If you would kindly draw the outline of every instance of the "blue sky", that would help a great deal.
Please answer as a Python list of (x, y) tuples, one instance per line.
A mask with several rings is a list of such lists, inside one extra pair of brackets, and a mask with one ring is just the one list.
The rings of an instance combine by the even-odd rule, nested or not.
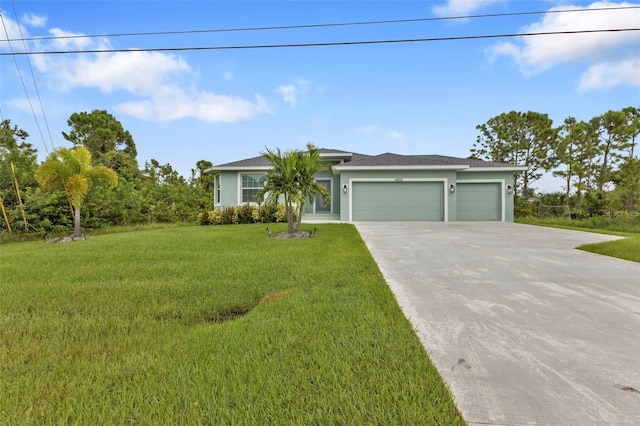
[[(585, 120), (610, 110), (640, 103), (640, 31), (619, 33), (296, 48), (207, 50), (200, 51), (96, 53), (29, 56), (51, 134), (49, 139), (26, 56), (15, 57), (43, 132), (41, 138), (12, 56), (0, 56), (0, 105), (3, 116), (30, 133), (30, 140), (43, 160), (49, 148), (70, 145), (60, 136), (71, 113), (104, 108), (114, 115), (134, 137), (141, 167), (151, 158), (170, 164), (186, 177), (201, 158), (219, 164), (255, 156), (265, 148), (302, 148), (308, 141), (321, 146), (374, 155), (386, 152), (405, 154), (436, 154), (466, 157), (478, 134), (476, 126), (501, 113), (513, 110), (545, 112), (559, 125), (568, 115)], [(9, 52), (5, 29), (13, 39), (24, 38), (97, 34), (102, 37), (27, 41), (29, 51), (229, 46), (425, 38), (548, 31), (640, 27), (640, 10), (604, 11), (321, 28), (119, 37), (109, 34), (279, 26), (423, 18), (630, 5), (640, 5), (633, 2), (472, 0), (408, 1), (5, 1), (0, 1), (4, 25), (0, 30), (0, 53)], [(541, 191), (559, 191), (561, 183), (548, 178), (536, 184)], [(15, 52), (24, 51), (21, 41), (10, 43)]]

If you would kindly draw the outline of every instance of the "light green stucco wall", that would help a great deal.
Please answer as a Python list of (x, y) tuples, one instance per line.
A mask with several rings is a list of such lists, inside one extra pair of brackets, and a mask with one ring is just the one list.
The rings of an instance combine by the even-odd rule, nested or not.
[[(503, 172), (499, 171), (483, 172), (459, 172), (448, 170), (406, 170), (394, 171), (390, 170), (372, 171), (351, 171), (347, 170), (341, 172), (339, 176), (340, 184), (340, 200), (341, 204), (340, 215), (342, 221), (349, 221), (349, 198), (350, 184), (353, 180), (370, 179), (444, 179), (444, 184), (447, 189), (445, 198), (446, 204), (446, 221), (456, 221), (457, 213), (456, 192), (451, 193), (448, 189), (449, 185), (457, 185), (458, 180), (500, 181), (501, 187), (504, 187), (505, 215), (504, 220), (508, 222), (513, 222), (513, 193), (509, 194), (506, 189), (507, 184), (513, 186), (513, 172)], [(349, 185), (349, 190), (347, 193), (342, 192), (342, 186), (345, 184)]]
[[(513, 172), (502, 172), (498, 171), (484, 172), (459, 172), (448, 170), (405, 170), (395, 171), (391, 170), (355, 171), (345, 170), (332, 175), (327, 172), (320, 173), (318, 177), (333, 178), (332, 214), (325, 214), (326, 217), (337, 218), (343, 221), (349, 221), (349, 197), (353, 180), (370, 179), (441, 179), (447, 189), (445, 196), (447, 221), (455, 221), (457, 216), (456, 193), (451, 193), (448, 189), (450, 184), (457, 185), (459, 180), (500, 181), (501, 187), (504, 188), (505, 214), (504, 221), (513, 222), (513, 214), (514, 202), (513, 193), (507, 193), (507, 185), (513, 186)], [(214, 206), (217, 207), (238, 205), (239, 193), (239, 177), (241, 173), (260, 173), (264, 175), (264, 171), (222, 171), (221, 176), (221, 203)], [(317, 219), (322, 218), (322, 214), (313, 214), (313, 206), (308, 202), (305, 208), (305, 217)], [(349, 185), (346, 194), (343, 189), (344, 184)]]
[[(215, 207), (219, 207), (236, 206), (240, 204), (239, 200), (240, 198), (239, 194), (240, 190), (239, 179), (242, 174), (265, 174), (265, 171), (254, 171), (248, 170), (246, 171), (225, 171), (221, 172), (221, 204), (215, 204)], [(214, 194), (214, 200), (215, 198), (215, 192)]]

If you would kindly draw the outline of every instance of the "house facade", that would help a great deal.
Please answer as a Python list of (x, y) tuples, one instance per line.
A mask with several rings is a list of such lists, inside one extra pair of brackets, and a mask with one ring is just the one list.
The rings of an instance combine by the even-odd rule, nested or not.
[[(331, 149), (320, 149), (321, 158), (332, 165), (333, 173), (324, 172), (317, 175), (316, 180), (327, 187), (331, 195), (330, 201), (324, 206), (321, 198), (305, 205), (304, 219), (313, 220), (369, 221), (387, 220), (410, 221), (513, 221), (513, 173), (527, 169), (519, 166), (436, 155), (402, 155), (389, 153), (373, 156)], [(265, 174), (271, 168), (268, 159), (260, 156), (208, 168), (206, 172), (214, 175), (214, 208), (239, 205), (256, 202), (255, 195), (262, 186)]]

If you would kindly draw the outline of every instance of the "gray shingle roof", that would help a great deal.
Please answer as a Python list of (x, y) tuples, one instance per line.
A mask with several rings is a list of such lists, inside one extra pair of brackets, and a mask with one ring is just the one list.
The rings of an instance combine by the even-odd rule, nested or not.
[[(402, 167), (441, 166), (467, 166), (473, 168), (511, 168), (516, 167), (513, 165), (479, 160), (468, 159), (438, 155), (403, 155), (391, 153), (385, 153), (374, 156), (363, 154), (346, 152), (341, 150), (321, 148), (320, 150), (321, 154), (339, 157), (344, 154), (345, 161), (339, 165), (339, 168), (362, 167), (391, 167), (395, 166)], [(212, 171), (218, 169), (226, 169), (267, 168), (271, 165), (263, 155), (251, 158), (223, 164), (213, 167), (206, 171)]]
[(247, 159), (227, 163), (216, 166), (213, 168), (220, 167), (266, 167), (270, 166), (269, 161), (263, 156), (257, 156), (259, 157), (254, 157)]
[(386, 153), (375, 156), (372, 156), (354, 153), (351, 161), (340, 165), (342, 167), (363, 167), (386, 166), (460, 166), (481, 167), (503, 167), (508, 168), (514, 166), (507, 164), (499, 163), (445, 156), (437, 155), (403, 155), (391, 153)]

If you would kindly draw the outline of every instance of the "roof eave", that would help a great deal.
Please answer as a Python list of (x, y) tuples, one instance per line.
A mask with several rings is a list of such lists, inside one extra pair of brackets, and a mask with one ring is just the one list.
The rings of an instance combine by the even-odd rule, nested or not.
[(204, 173), (208, 173), (222, 171), (267, 171), (272, 168), (269, 166), (215, 166), (204, 170)]
[(449, 170), (460, 171), (468, 169), (471, 166), (465, 165), (423, 165), (401, 166), (359, 166), (341, 165), (337, 165), (333, 168), (338, 171), (343, 170), (372, 171), (373, 170)]
[(528, 170), (528, 167), (522, 166), (516, 166), (494, 167), (475, 167), (471, 166), (471, 167), (462, 171), (469, 172), (497, 172), (495, 171), (509, 172), (524, 171)]

